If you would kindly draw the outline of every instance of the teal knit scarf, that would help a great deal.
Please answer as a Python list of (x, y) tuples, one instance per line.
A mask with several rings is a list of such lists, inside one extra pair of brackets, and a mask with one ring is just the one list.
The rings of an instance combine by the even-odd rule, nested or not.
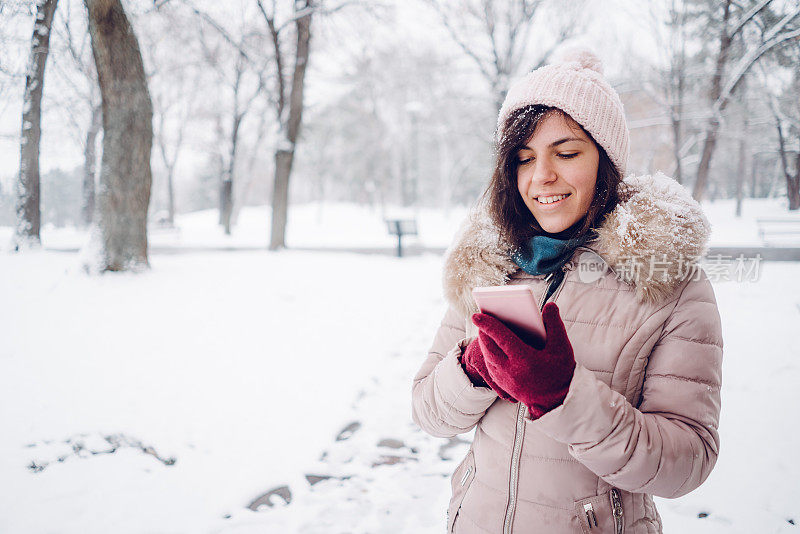
[(530, 274), (535, 275), (548, 274), (557, 270), (570, 258), (574, 250), (586, 240), (587, 236), (570, 239), (560, 239), (551, 235), (537, 235), (531, 238), (523, 247), (512, 254), (512, 259), (521, 269)]

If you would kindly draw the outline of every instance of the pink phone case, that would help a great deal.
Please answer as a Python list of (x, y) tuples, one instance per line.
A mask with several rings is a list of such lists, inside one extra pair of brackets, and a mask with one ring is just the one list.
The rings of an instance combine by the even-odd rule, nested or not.
[(526, 285), (507, 285), (500, 286), (477, 287), (473, 289), (472, 294), (481, 312), (489, 314), (501, 320), (514, 331), (518, 334), (534, 335), (541, 340), (546, 340), (545, 330), (538, 304), (531, 288)]

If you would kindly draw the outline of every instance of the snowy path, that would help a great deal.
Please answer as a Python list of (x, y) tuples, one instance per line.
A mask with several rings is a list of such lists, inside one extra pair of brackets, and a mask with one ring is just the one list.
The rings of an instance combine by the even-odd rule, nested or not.
[[(153, 270), (143, 275), (108, 275), (92, 279), (76, 271), (73, 254), (37, 253), (21, 256), (0, 255), (0, 425), (0, 533), (237, 533), (442, 532), (451, 471), (466, 449), (466, 442), (444, 449), (448, 441), (425, 436), (410, 421), (410, 382), (427, 349), (444, 308), (440, 288), (440, 257), (424, 256), (405, 259), (293, 251), (192, 254), (152, 257)], [(800, 511), (800, 466), (792, 454), (800, 448), (800, 428), (796, 414), (800, 376), (800, 347), (795, 339), (800, 323), (800, 263), (772, 263), (763, 265), (759, 283), (717, 283), (725, 340), (722, 433), (722, 453), (716, 469), (704, 487), (679, 500), (658, 502), (668, 532), (796, 532)], [(292, 490), (292, 503), (250, 511), (246, 506), (266, 491), (284, 485)], [(335, 441), (342, 428), (357, 420), (361, 426), (347, 439)], [(112, 448), (103, 436), (122, 435), (114, 453), (90, 454)], [(310, 486), (304, 475), (338, 476)], [(44, 469), (34, 473), (31, 461)]]

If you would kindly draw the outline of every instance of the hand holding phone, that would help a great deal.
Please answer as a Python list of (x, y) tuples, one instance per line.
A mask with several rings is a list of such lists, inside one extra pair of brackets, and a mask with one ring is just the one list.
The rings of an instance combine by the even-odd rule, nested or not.
[(521, 284), (514, 285), (477, 287), (473, 289), (472, 294), (481, 312), (489, 314), (500, 320), (527, 343), (535, 346), (542, 345), (547, 336), (541, 314), (536, 299), (530, 286)]

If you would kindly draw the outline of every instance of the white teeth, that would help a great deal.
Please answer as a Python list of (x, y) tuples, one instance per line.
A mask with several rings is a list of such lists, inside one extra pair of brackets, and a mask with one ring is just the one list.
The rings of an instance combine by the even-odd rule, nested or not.
[(553, 196), (547, 197), (538, 197), (537, 199), (540, 203), (547, 204), (561, 200), (567, 197), (568, 195), (569, 194), (564, 194), (562, 195)]

